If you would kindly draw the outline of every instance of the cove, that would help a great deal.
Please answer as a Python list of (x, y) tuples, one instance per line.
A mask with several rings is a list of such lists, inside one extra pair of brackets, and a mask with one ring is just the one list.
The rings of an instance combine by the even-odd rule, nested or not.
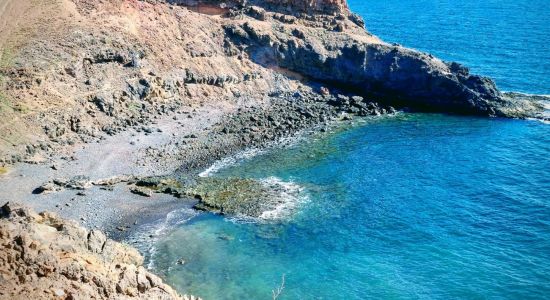
[(173, 227), (155, 243), (155, 250), (150, 258), (152, 268), (164, 274), (173, 286), (192, 293), (198, 293), (206, 299), (267, 299), (285, 275), (285, 288), (281, 299), (480, 298), (539, 299), (550, 293), (550, 174), (548, 125), (535, 121), (507, 120), (449, 116), (434, 114), (399, 114), (392, 117), (377, 118), (338, 132), (303, 141), (289, 148), (270, 151), (221, 170), (212, 176), (265, 179), (273, 178), (302, 187), (301, 191), (292, 195), (300, 208), (292, 214), (270, 221), (233, 220), (206, 213), (194, 214), (189, 220)]
[[(535, 121), (478, 118), (432, 114), (401, 114), (395, 116), (369, 119), (360, 124), (315, 137), (283, 149), (276, 148), (222, 169), (211, 176), (275, 180), (289, 185), (294, 207), (272, 220), (241, 220), (185, 209), (174, 213), (163, 225), (162, 233), (153, 244), (148, 259), (152, 269), (163, 274), (168, 282), (180, 290), (209, 299), (268, 299), (285, 275), (285, 287), (280, 299), (539, 299), (550, 295), (550, 138), (548, 125)], [(493, 77), (501, 90), (549, 94), (550, 46), (546, 38), (550, 31), (550, 10), (546, 1), (457, 1), (438, 0), (404, 1), (349, 0), (350, 9), (364, 17), (368, 30), (386, 40), (432, 53), (444, 59), (465, 63), (473, 72)]]

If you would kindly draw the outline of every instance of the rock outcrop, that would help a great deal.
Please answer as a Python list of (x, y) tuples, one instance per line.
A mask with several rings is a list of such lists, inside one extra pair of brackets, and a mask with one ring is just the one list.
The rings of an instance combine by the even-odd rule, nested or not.
[(248, 0), (226, 0), (228, 1), (220, 0), (166, 0), (168, 3), (193, 7), (205, 7), (205, 5), (222, 8), (243, 8), (250, 5), (260, 6), (273, 11), (277, 11), (289, 14), (305, 13), (306, 14), (350, 14), (346, 0)]
[[(0, 11), (0, 18), (8, 21), (0, 24), (0, 117), (4, 122), (0, 125), (3, 135), (0, 141), (0, 160), (10, 163), (57, 151), (78, 143), (94, 142), (106, 135), (113, 135), (132, 126), (142, 126), (161, 115), (173, 114), (182, 107), (208, 102), (232, 105), (244, 99), (262, 99), (276, 93), (291, 93), (303, 87), (316, 89), (321, 94), (331, 90), (351, 96), (358, 95), (388, 105), (410, 108), (414, 110), (524, 118), (535, 114), (542, 107), (524, 97), (512, 97), (500, 92), (490, 79), (470, 74), (467, 68), (455, 63), (444, 62), (428, 54), (386, 43), (366, 31), (362, 18), (350, 12), (345, 0), (164, 0), (130, 1), (54, 0), (31, 5), (29, 1), (7, 0), (8, 10)], [(22, 23), (24, 15), (34, 16), (26, 29), (10, 25)]]
[[(263, 66), (277, 66), (303, 75), (309, 78), (395, 106), (411, 108), (415, 110), (508, 117), (526, 117), (540, 110), (540, 106), (530, 101), (520, 101), (502, 94), (491, 79), (470, 74), (469, 69), (457, 63), (443, 61), (425, 53), (390, 44), (369, 37), (365, 33), (358, 35), (351, 34), (343, 28), (354, 26), (342, 16), (329, 31), (323, 32), (322, 38), (317, 29), (286, 25), (269, 28), (258, 22), (250, 21), (238, 25), (232, 24), (225, 27), (228, 35), (234, 43), (245, 49), (252, 59)], [(274, 14), (267, 14), (263, 19), (276, 18)]]
[(28, 209), (9, 203), (0, 208), (0, 299), (199, 299), (191, 296), (181, 296), (154, 274), (150, 273), (142, 266), (143, 258), (135, 249), (108, 239), (103, 233), (97, 230), (88, 230), (79, 226), (74, 222), (61, 219), (50, 213), (36, 214)]

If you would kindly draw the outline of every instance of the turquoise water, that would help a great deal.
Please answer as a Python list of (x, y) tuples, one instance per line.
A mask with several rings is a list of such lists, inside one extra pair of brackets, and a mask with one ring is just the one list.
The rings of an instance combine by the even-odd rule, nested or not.
[[(151, 267), (181, 291), (198, 295), (206, 299), (270, 299), (284, 274), (285, 282), (282, 299), (550, 299), (550, 125), (535, 121), (493, 119), (426, 114), (403, 114), (372, 119), (303, 141), (291, 147), (266, 152), (220, 170), (212, 176), (232, 176), (253, 178), (286, 184), (289, 192), (278, 218), (265, 220), (233, 220), (185, 209), (175, 212), (161, 228), (149, 258)], [(495, 77), (498, 85), (505, 90), (549, 94), (550, 60), (547, 38), (550, 28), (548, 1), (426, 1), (370, 1), (350, 0), (351, 7), (364, 16), (369, 29), (384, 39), (435, 53), (443, 58), (457, 60), (472, 66), (475, 72)]]
[[(218, 216), (201, 214), (164, 237), (157, 245), (154, 268), (165, 272), (169, 281), (184, 291), (198, 294), (208, 299), (268, 299), (284, 273), (286, 285), (282, 299), (417, 299), (421, 298), (508, 299), (540, 299), (550, 296), (550, 139), (548, 125), (533, 121), (493, 120), (437, 115), (404, 115), (382, 119), (288, 149), (270, 152), (221, 171), (215, 176), (243, 176), (262, 179), (273, 176), (302, 186), (305, 190), (295, 197), (307, 197), (296, 214), (286, 221), (271, 223), (232, 222)], [(182, 257), (187, 264), (174, 265)]]

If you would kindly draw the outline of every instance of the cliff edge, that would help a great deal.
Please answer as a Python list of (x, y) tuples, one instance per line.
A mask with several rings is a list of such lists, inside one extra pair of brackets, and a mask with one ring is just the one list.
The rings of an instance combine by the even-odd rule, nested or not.
[(84, 229), (72, 221), (64, 220), (50, 213), (37, 214), (29, 209), (8, 203), (0, 208), (0, 299), (173, 299), (177, 300), (200, 299), (193, 296), (181, 296), (154, 274), (149, 273), (142, 265), (143, 259), (135, 249), (108, 239), (101, 231)]
[(257, 102), (282, 93), (310, 90), (321, 95), (328, 93), (361, 96), (370, 101), (412, 110), (522, 118), (534, 116), (543, 107), (529, 99), (501, 93), (489, 78), (470, 74), (467, 68), (456, 63), (445, 62), (428, 54), (384, 42), (365, 30), (363, 19), (350, 12), (345, 0), (231, 0), (227, 1), (205, 0), (92, 1), (84, 0), (22, 1), (6, 0), (0, 12), (0, 48), (0, 129), (4, 133), (0, 139), (0, 159), (7, 164), (27, 160), (40, 161), (42, 153), (58, 152), (74, 145), (96, 141), (131, 127), (144, 125), (161, 115), (169, 115), (186, 106), (210, 104), (233, 107), (244, 101)]

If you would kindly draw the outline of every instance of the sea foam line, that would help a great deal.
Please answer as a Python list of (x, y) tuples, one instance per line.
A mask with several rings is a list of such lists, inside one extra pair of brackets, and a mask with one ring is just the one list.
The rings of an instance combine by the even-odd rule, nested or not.
[[(289, 136), (281, 138), (278, 140), (269, 142), (262, 148), (249, 148), (241, 151), (235, 154), (214, 162), (211, 166), (206, 169), (197, 175), (200, 177), (208, 177), (213, 175), (219, 171), (225, 168), (236, 165), (244, 161), (265, 153), (268, 151), (278, 148), (287, 147), (295, 145), (299, 142), (307, 139), (307, 135), (313, 133), (319, 133), (318, 129), (324, 126), (319, 124), (308, 129), (301, 130)], [(382, 119), (385, 118), (391, 118), (401, 116), (402, 112), (398, 111), (391, 114), (386, 114), (378, 116), (370, 116), (361, 119), (365, 121)], [(338, 126), (341, 121), (333, 120), (329, 126), (333, 128)]]
[(160, 239), (171, 232), (176, 227), (187, 222), (199, 214), (199, 212), (191, 208), (186, 207), (186, 208), (177, 209), (168, 213), (165, 218), (149, 224), (144, 225), (140, 230), (134, 233), (128, 240), (131, 243), (135, 243), (138, 249), (143, 250), (140, 252), (144, 253), (148, 261), (147, 266), (148, 269), (154, 269), (155, 263), (154, 258), (158, 251), (156, 245)]
[(209, 167), (202, 172), (197, 175), (200, 177), (208, 177), (216, 173), (220, 170), (237, 164), (243, 161), (251, 158), (265, 152), (265, 150), (254, 148), (250, 148), (237, 153), (237, 154), (222, 159), (215, 162)]
[(265, 148), (249, 148), (241, 151), (233, 155), (224, 158), (215, 162), (209, 167), (197, 175), (200, 177), (207, 177), (211, 176), (215, 174), (219, 171), (225, 168), (236, 165), (244, 161), (265, 153), (276, 148), (285, 147), (291, 146), (304, 139), (305, 132), (299, 133), (289, 137), (285, 137), (278, 140), (266, 143)]
[(291, 181), (290, 182), (286, 182), (276, 177), (270, 177), (260, 181), (265, 187), (279, 187), (278, 191), (274, 198), (276, 202), (272, 208), (265, 211), (258, 217), (263, 220), (278, 220), (287, 219), (296, 213), (300, 206), (309, 200), (309, 198), (305, 193), (305, 189), (301, 186)]

